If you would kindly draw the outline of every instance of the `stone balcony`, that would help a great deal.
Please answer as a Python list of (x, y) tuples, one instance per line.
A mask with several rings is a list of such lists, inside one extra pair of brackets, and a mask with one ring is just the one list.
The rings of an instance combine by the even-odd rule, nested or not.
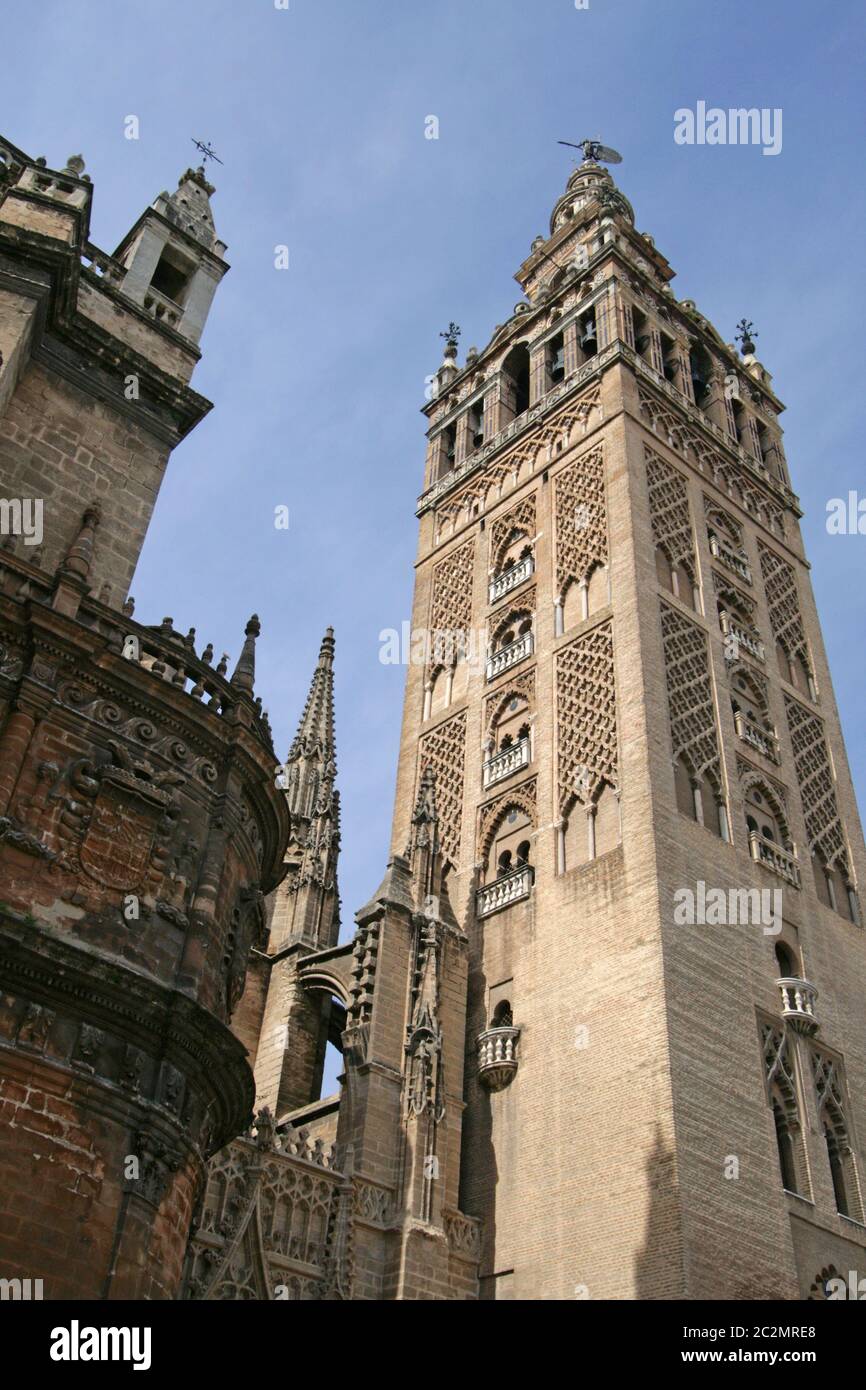
[(521, 1031), (518, 1026), (492, 1027), (484, 1031), (477, 1037), (478, 1059), (478, 1074), (480, 1082), (490, 1091), (500, 1091), (511, 1083), (518, 1067), (517, 1049)]
[(183, 308), (169, 297), (150, 285), (145, 294), (143, 306), (145, 311), (158, 322), (173, 329), (177, 328), (183, 316)]
[(796, 855), (785, 850), (779, 845), (763, 836), (758, 831), (751, 831), (749, 835), (750, 849), (753, 860), (762, 864), (775, 874), (799, 889), (801, 885), (800, 868)]
[(509, 567), (499, 575), (491, 579), (489, 586), (489, 603), (493, 604), (526, 581), (534, 573), (534, 561), (532, 556), (528, 555)]
[(534, 645), (532, 632), (527, 632), (505, 647), (494, 653), (488, 658), (486, 668), (486, 680), (490, 682), (532, 654)]
[(726, 637), (731, 638), (757, 660), (764, 663), (766, 659), (764, 645), (755, 631), (751, 631), (735, 620), (725, 610), (721, 610), (720, 617), (722, 631)]
[(483, 763), (483, 784), (485, 789), (529, 765), (531, 752), (529, 738), (525, 737), (514, 743)]
[(745, 716), (741, 711), (734, 711), (734, 718), (735, 727), (739, 738), (765, 757), (777, 764), (781, 763), (778, 739), (774, 735), (763, 729)]
[(793, 977), (784, 977), (776, 981), (781, 993), (782, 1016), (796, 1031), (808, 1035), (817, 1031), (819, 1025), (816, 1015), (815, 1006), (818, 993), (816, 987), (804, 979)]
[(716, 537), (710, 537), (710, 549), (713, 556), (722, 564), (750, 584), (752, 584), (752, 575), (751, 568), (746, 559), (735, 551), (732, 547), (727, 545)]
[(529, 897), (534, 879), (534, 871), (531, 865), (524, 863), (476, 891), (476, 912), (478, 917), (486, 917), (521, 900)]

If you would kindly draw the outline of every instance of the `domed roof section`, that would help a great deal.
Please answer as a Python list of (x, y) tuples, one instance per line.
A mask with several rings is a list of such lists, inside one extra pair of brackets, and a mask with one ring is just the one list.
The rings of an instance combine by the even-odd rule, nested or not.
[(571, 173), (565, 192), (556, 204), (551, 215), (550, 228), (551, 235), (574, 217), (579, 210), (592, 200), (598, 200), (603, 206), (625, 217), (633, 226), (634, 214), (631, 205), (615, 184), (611, 175), (607, 169), (592, 161), (584, 161)]

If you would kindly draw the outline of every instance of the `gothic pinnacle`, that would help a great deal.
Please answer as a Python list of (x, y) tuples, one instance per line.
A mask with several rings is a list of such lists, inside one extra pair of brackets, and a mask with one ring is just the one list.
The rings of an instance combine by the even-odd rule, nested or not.
[(231, 686), (251, 694), (254, 688), (255, 670), (255, 642), (261, 631), (261, 625), (258, 616), (254, 613), (247, 624), (245, 630), (245, 638), (242, 650), (233, 674), (231, 678)]
[(94, 501), (83, 514), (81, 527), (75, 540), (66, 555), (61, 567), (63, 572), (85, 580), (89, 575), (93, 556), (93, 549), (96, 529), (100, 523), (102, 515), (100, 505)]

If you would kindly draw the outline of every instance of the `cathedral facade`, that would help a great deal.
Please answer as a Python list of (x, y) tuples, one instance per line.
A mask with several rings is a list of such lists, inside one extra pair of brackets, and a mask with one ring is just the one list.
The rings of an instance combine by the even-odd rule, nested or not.
[[(209, 406), (188, 385), (210, 300), (226, 267), (203, 170), (187, 172), (108, 257), (87, 240), (91, 189), (79, 160), (58, 173), (0, 143), (0, 463), (4, 499), (45, 498), (45, 540), (11, 536), (0, 551), (0, 1165), (0, 1273), (46, 1279), (46, 1296), (236, 1299), (819, 1299), (832, 1272), (866, 1274), (866, 957), (859, 897), (866, 857), (779, 425), (782, 407), (744, 321), (739, 352), (669, 286), (674, 274), (605, 168), (589, 157), (576, 170), (516, 276), (523, 294), (510, 318), (460, 364), (454, 325), (430, 394), (414, 609), (390, 856), (380, 884), (341, 943), (338, 868), (340, 827), (333, 691), (334, 632), (326, 631), (292, 748), (279, 762), (254, 684), (255, 617), (233, 673), (172, 626), (135, 619), (127, 589), (170, 450)], [(343, 1054), (338, 1094), (321, 1096), (327, 1043)]]

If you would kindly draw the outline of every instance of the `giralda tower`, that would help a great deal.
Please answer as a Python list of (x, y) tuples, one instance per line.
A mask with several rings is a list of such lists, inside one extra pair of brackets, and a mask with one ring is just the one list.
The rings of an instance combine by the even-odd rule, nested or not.
[(469, 975), (459, 1208), (483, 1221), (480, 1289), (482, 1298), (820, 1298), (829, 1267), (865, 1274), (866, 952), (856, 891), (864, 876), (864, 846), (778, 423), (781, 406), (744, 323), (740, 354), (669, 284), (674, 274), (605, 168), (587, 159), (576, 170), (516, 277), (524, 294), (510, 318), (458, 366), (456, 337), (449, 338), (432, 401), (412, 628), (428, 632), (427, 660), (409, 665), (392, 850), (403, 852), (426, 769), (432, 770), (448, 898), (468, 943)]

